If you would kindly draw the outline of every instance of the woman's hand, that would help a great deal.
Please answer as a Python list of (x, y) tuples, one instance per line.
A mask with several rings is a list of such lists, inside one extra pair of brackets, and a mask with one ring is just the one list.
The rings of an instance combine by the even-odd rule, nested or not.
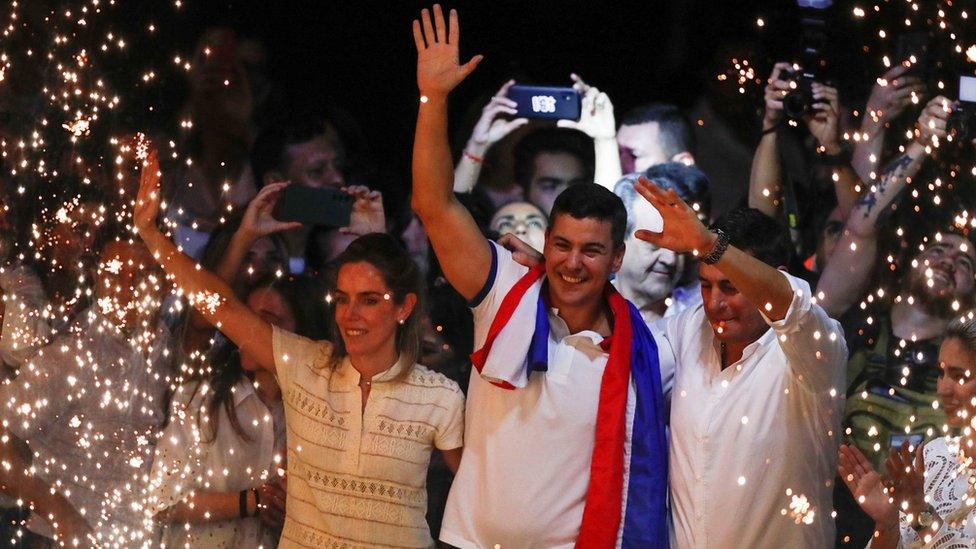
[(892, 448), (885, 462), (885, 467), (891, 482), (891, 486), (896, 503), (906, 502), (908, 506), (907, 511), (915, 515), (927, 508), (924, 491), (924, 480), (925, 466), (922, 445), (916, 447), (913, 453), (907, 441), (899, 448)]
[(161, 202), (160, 191), (160, 185), (161, 173), (159, 169), (157, 150), (151, 147), (141, 170), (140, 184), (133, 213), (133, 225), (137, 232), (144, 232), (150, 230), (154, 230)]
[(351, 213), (349, 226), (338, 229), (341, 234), (360, 236), (377, 232), (382, 233), (386, 231), (386, 223), (381, 192), (373, 191), (364, 186), (349, 186), (342, 189), (346, 193), (355, 198)]
[(473, 71), (484, 57), (478, 54), (462, 66), (459, 61), (459, 29), (457, 11), (452, 9), (449, 16), (449, 28), (445, 22), (440, 4), (435, 4), (433, 8), (433, 24), (429, 11), (424, 8), (421, 13), (421, 21), (413, 20), (413, 33), (418, 54), (417, 81), (420, 93), (429, 98), (444, 98)]
[(515, 80), (509, 80), (503, 85), (484, 108), (481, 116), (475, 126), (468, 142), (468, 151), (476, 155), (481, 156), (495, 143), (504, 138), (512, 132), (528, 123), (528, 118), (505, 119), (506, 115), (516, 115), (517, 103), (507, 97), (508, 90), (515, 84)]
[(853, 445), (842, 444), (839, 449), (838, 473), (861, 508), (867, 514), (879, 525), (890, 525), (898, 522), (898, 510), (885, 490), (880, 476), (861, 452)]
[(238, 232), (252, 242), (270, 234), (296, 229), (302, 227), (301, 222), (285, 222), (274, 219), (272, 212), (282, 192), (291, 183), (287, 182), (274, 182), (263, 187), (248, 205), (243, 216)]

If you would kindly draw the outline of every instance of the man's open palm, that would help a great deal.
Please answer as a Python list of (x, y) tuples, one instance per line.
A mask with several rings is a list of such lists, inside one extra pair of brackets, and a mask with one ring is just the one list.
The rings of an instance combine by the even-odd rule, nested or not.
[(428, 96), (444, 97), (471, 73), (481, 60), (483, 56), (477, 55), (462, 66), (459, 60), (459, 28), (456, 10), (450, 10), (449, 27), (445, 20), (440, 5), (435, 4), (433, 8), (433, 22), (427, 9), (421, 11), (421, 21), (413, 20), (413, 34), (418, 53), (417, 83), (421, 94)]

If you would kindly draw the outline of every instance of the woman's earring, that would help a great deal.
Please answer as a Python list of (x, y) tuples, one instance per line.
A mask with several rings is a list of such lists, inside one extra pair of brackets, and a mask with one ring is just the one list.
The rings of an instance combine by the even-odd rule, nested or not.
[(398, 324), (403, 325), (405, 324), (405, 319), (402, 318), (398, 320)]

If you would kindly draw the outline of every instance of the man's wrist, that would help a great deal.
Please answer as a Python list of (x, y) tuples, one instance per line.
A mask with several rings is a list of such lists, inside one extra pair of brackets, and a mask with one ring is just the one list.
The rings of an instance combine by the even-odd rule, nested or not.
[(420, 91), (419, 101), (422, 105), (439, 104), (446, 104), (448, 94), (439, 92), (430, 92)]
[(768, 115), (764, 117), (762, 124), (762, 130), (764, 134), (769, 133), (778, 126), (779, 122), (779, 117), (769, 117)]
[(464, 151), (472, 156), (483, 158), (485, 155), (490, 145), (487, 141), (481, 142), (470, 138), (465, 147)]

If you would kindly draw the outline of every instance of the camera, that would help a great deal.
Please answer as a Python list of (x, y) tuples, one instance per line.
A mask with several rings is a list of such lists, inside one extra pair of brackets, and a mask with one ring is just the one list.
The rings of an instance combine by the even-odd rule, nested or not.
[(798, 1), (801, 12), (800, 24), (802, 36), (802, 47), (800, 69), (780, 74), (780, 80), (791, 81), (795, 84), (783, 99), (783, 111), (785, 116), (793, 120), (801, 119), (810, 113), (815, 102), (812, 91), (812, 83), (823, 82), (823, 71), (827, 64), (826, 57), (824, 53), (827, 42), (827, 9), (832, 3), (826, 0), (816, 1)]
[(802, 118), (810, 112), (815, 101), (813, 97), (812, 89), (812, 85), (816, 80), (815, 75), (802, 70), (786, 72), (780, 74), (780, 80), (791, 81), (796, 85), (783, 97), (783, 113), (790, 119), (796, 120)]
[(953, 108), (946, 124), (946, 133), (952, 137), (953, 141), (962, 143), (970, 141), (976, 137), (976, 77), (961, 76), (959, 83), (959, 100)]

